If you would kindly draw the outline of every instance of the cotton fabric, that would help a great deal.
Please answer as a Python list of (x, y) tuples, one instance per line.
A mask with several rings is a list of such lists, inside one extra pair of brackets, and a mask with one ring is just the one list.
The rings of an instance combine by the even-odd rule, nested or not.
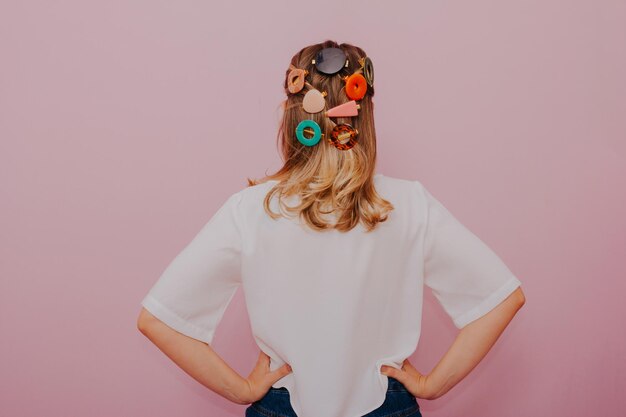
[[(460, 222), (419, 181), (378, 175), (373, 178), (377, 192), (395, 206), (388, 219), (369, 233), (360, 225), (346, 233), (333, 230), (318, 232), (308, 228), (297, 218), (272, 219), (264, 212), (263, 199), (276, 180), (245, 188), (229, 196), (197, 234), (170, 263), (142, 301), (143, 307), (178, 332), (211, 345), (218, 325), (238, 287), (243, 290), (254, 339), (261, 350), (271, 357), (271, 371), (289, 362), (293, 371), (275, 383), (273, 388), (287, 387), (291, 404), (299, 417), (360, 417), (384, 404), (389, 378), (379, 372), (383, 364), (400, 369), (404, 360), (416, 350), (421, 330), (423, 291), (428, 286), (456, 328), (461, 328), (492, 310), (522, 283), (492, 249)], [(270, 206), (278, 213), (278, 203), (275, 197)], [(286, 201), (294, 205), (296, 195)]]

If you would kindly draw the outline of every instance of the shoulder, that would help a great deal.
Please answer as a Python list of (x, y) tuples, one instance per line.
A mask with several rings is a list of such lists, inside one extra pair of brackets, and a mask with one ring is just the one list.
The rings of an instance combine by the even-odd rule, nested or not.
[(377, 184), (379, 183), (387, 185), (392, 185), (398, 187), (404, 187), (408, 188), (413, 187), (417, 184), (418, 185), (422, 185), (417, 179), (396, 177), (382, 174), (376, 174), (375, 179), (376, 177)]
[(274, 180), (270, 180), (265, 182), (254, 185), (250, 185), (243, 188), (234, 193), (234, 195), (237, 195), (239, 199), (244, 200), (250, 200), (258, 198), (260, 196), (265, 196), (267, 193), (278, 181)]
[(377, 175), (376, 185), (382, 192), (389, 193), (389, 195), (395, 197), (402, 196), (410, 198), (414, 200), (423, 201), (425, 195), (426, 189), (420, 180), (411, 178), (403, 178), (384, 175)]
[(232, 201), (232, 205), (235, 210), (243, 216), (247, 216), (251, 214), (251, 212), (257, 212), (262, 205), (262, 203), (266, 195), (277, 182), (278, 181), (273, 180), (260, 183), (255, 185), (247, 186), (233, 193), (228, 199)]

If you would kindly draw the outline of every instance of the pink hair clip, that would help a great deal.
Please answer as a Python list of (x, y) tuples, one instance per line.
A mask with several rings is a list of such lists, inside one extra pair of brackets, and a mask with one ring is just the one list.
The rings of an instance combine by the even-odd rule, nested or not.
[(348, 117), (357, 116), (360, 108), (360, 104), (357, 104), (355, 100), (351, 100), (351, 101), (341, 104), (330, 109), (325, 112), (326, 117)]

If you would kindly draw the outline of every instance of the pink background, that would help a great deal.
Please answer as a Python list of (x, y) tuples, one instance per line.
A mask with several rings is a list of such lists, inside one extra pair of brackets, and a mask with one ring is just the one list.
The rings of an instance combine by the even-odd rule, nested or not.
[[(456, 216), (496, 250), (521, 280), (528, 302), (488, 355), (468, 377), (439, 400), (419, 400), (424, 416), (626, 416), (626, 333), (625, 318), (626, 190), (626, 4), (618, 1), (584, 1), (362, 2), (257, 2), (75, 1), (3, 2), (0, 6), (0, 185), (1, 189), (0, 374), (1, 416), (243, 416), (244, 406), (233, 404), (193, 381), (135, 329), (141, 299), (163, 270), (227, 196), (245, 186), (245, 176), (259, 177), (280, 167), (275, 137), (284, 72), (292, 55), (305, 45), (329, 39), (361, 45), (373, 60), (376, 73), (376, 123), (379, 141), (379, 173), (422, 181)], [(239, 373), (247, 377), (258, 357), (240, 290), (227, 312), (216, 337), (215, 348)], [(428, 291), (422, 337), (411, 362), (424, 373), (429, 372), (456, 336), (455, 328)]]

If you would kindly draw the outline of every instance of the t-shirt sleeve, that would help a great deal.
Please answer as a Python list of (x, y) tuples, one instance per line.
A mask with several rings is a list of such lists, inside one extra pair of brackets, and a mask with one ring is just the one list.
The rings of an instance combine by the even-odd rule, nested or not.
[(499, 256), (478, 237), (451, 214), (447, 208), (433, 196), (425, 187), (417, 183), (425, 205), (426, 225), (423, 242), (424, 272), (424, 284), (430, 288), (436, 298), (455, 325), (459, 329), (489, 312), (508, 297), (521, 283)]
[(195, 236), (170, 263), (156, 282), (142, 300), (141, 305), (157, 318), (175, 330), (192, 338), (211, 344), (216, 329), (227, 307), (241, 282), (241, 247), (242, 243), (241, 224), (237, 210), (241, 197), (240, 193), (232, 194)]

